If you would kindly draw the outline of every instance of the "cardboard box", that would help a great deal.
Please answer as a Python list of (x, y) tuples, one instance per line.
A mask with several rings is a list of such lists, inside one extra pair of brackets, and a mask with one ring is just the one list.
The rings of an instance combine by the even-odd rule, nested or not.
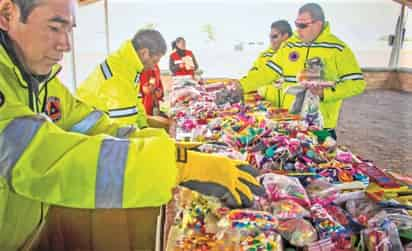
[(160, 208), (120, 209), (103, 209), (93, 210), (77, 209), (58, 207), (52, 207), (49, 211), (45, 228), (41, 235), (38, 246), (35, 250), (47, 251), (51, 250), (68, 251), (150, 251), (156, 250), (156, 237), (158, 217), (160, 212)]

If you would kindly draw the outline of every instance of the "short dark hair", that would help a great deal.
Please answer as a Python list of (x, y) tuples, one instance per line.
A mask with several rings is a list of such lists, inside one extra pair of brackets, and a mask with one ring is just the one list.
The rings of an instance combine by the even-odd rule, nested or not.
[(12, 0), (13, 3), (18, 6), (19, 9), (21, 14), (20, 21), (24, 23), (26, 22), (28, 17), (35, 7), (36, 7), (40, 4), (42, 0)]
[(312, 19), (316, 21), (323, 21), (321, 22), (325, 23), (325, 17), (324, 12), (322, 8), (319, 4), (315, 3), (309, 3), (304, 5), (300, 8), (298, 13), (301, 14), (306, 12), (310, 14)]
[(164, 55), (166, 53), (167, 47), (166, 43), (163, 37), (159, 31), (150, 29), (142, 29), (136, 33), (132, 40), (132, 43), (135, 49), (138, 50), (145, 48), (147, 48), (149, 51), (151, 55), (156, 55), (160, 54)]
[(275, 29), (279, 30), (279, 31), (282, 35), (284, 34), (288, 34), (289, 38), (292, 34), (292, 29), (288, 21), (284, 20), (278, 20), (280, 21), (276, 21), (271, 24), (271, 29)]
[(177, 43), (181, 41), (185, 41), (186, 40), (182, 37), (177, 37), (172, 43), (172, 49), (176, 49), (177, 47)]

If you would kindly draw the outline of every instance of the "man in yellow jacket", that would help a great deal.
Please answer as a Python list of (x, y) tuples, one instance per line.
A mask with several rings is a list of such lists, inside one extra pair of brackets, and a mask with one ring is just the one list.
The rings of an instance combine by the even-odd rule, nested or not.
[(19, 249), (26, 240), (35, 233), (47, 214), (48, 205), (58, 205), (77, 208), (123, 208), (160, 206), (170, 200), (172, 188), (180, 184), (200, 192), (222, 198), (231, 206), (249, 206), (254, 194), (262, 193), (261, 188), (253, 176), (253, 171), (247, 166), (238, 166), (239, 162), (223, 157), (195, 152), (183, 147), (176, 150), (175, 143), (163, 130), (153, 129), (135, 130), (131, 127), (122, 127), (112, 122), (105, 113), (95, 110), (72, 96), (56, 77), (60, 69), (57, 63), (70, 48), (69, 35), (74, 25), (75, 0), (0, 0), (0, 228), (0, 250), (14, 251)]
[(141, 30), (130, 40), (125, 42), (120, 49), (108, 56), (79, 87), (76, 94), (90, 105), (107, 113), (109, 117), (121, 123), (135, 124), (140, 128), (148, 127), (148, 123), (143, 104), (139, 94), (140, 86), (140, 73), (145, 69), (152, 69), (160, 60), (166, 51), (166, 43), (160, 33), (154, 30)]
[[(292, 34), (292, 30), (290, 24), (285, 20), (279, 20), (272, 23), (269, 37), (270, 39), (270, 44), (269, 48), (261, 52), (258, 57), (255, 61), (252, 68), (248, 71), (250, 72), (257, 71), (266, 65), (267, 61), (271, 59), (281, 46), (281, 44), (289, 38)], [(280, 107), (280, 105), (277, 101), (279, 100), (278, 96), (280, 96), (280, 90), (272, 85), (273, 84), (268, 83), (267, 85), (258, 88), (258, 93), (262, 96), (267, 100), (272, 102), (274, 106)]]
[(344, 99), (360, 94), (364, 91), (366, 84), (364, 80), (362, 72), (354, 55), (350, 48), (342, 41), (331, 33), (329, 24), (325, 20), (324, 12), (321, 7), (317, 4), (310, 3), (303, 6), (299, 9), (298, 17), (295, 22), (298, 32), (285, 42), (281, 49), (267, 62), (265, 66), (256, 71), (249, 72), (247, 76), (240, 80), (241, 87), (245, 93), (256, 90), (260, 87), (276, 80), (283, 79), (282, 92), (279, 102), (283, 108), (290, 108), (295, 97), (285, 93), (286, 88), (293, 85), (297, 85), (296, 77), (304, 68), (305, 62), (309, 59), (317, 57), (321, 58), (325, 65), (324, 67), (325, 79), (336, 84), (334, 88), (314, 88), (310, 90), (321, 98), (320, 110), (324, 120), (324, 127), (329, 130), (331, 135), (336, 138), (335, 128), (336, 128), (342, 103)]

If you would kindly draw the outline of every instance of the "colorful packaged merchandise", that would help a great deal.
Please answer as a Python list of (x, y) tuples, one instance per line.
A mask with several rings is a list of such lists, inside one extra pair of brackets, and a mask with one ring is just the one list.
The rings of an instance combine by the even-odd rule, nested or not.
[(271, 205), (271, 210), (272, 214), (276, 216), (278, 219), (283, 220), (302, 218), (309, 218), (310, 216), (310, 212), (306, 210), (306, 209), (296, 202), (292, 200), (279, 200), (281, 201), (272, 202)]
[(264, 197), (256, 197), (252, 208), (230, 210), (215, 198), (204, 196), (181, 187), (175, 197), (177, 212), (175, 216), (173, 243), (167, 251), (258, 251), (263, 250), (284, 251), (283, 239), (300, 250), (317, 251), (353, 251), (355, 247), (354, 239), (360, 239), (361, 250), (386, 251), (403, 249), (400, 239), (409, 240), (412, 230), (412, 219), (408, 209), (412, 209), (411, 178), (379, 169), (372, 162), (364, 160), (353, 154), (350, 150), (340, 146), (332, 139), (327, 131), (319, 127), (317, 117), (310, 124), (311, 107), (306, 105), (305, 121), (301, 116), (290, 114), (287, 110), (275, 108), (256, 94), (248, 95), (243, 103), (238, 97), (235, 86), (222, 82), (209, 85), (186, 80), (178, 80), (173, 86), (170, 101), (170, 114), (176, 125), (175, 137), (179, 140), (202, 142), (197, 148), (198, 151), (222, 155), (235, 159), (246, 161), (260, 171), (259, 182), (265, 187), (266, 193)]
[(218, 235), (218, 239), (223, 241), (231, 246), (237, 246), (241, 250), (282, 250), (282, 244), (280, 236), (275, 231), (278, 225), (278, 221), (272, 214), (260, 211), (246, 210), (232, 210), (224, 217), (218, 223), (219, 230)]
[(298, 179), (296, 178), (276, 174), (272, 173), (268, 173), (261, 176), (258, 178), (263, 185), (266, 191), (266, 195), (269, 201), (277, 201), (287, 199), (294, 201), (305, 207), (310, 207), (310, 201), (307, 195), (305, 190)]
[(303, 247), (311, 243), (312, 243), (318, 239), (316, 230), (315, 229), (310, 222), (304, 219), (290, 219), (292, 220), (287, 220), (279, 223), (277, 230), (282, 236), (284, 238), (288, 241), (293, 245), (299, 247)]
[(335, 244), (337, 248), (345, 249), (346, 248), (351, 248), (352, 243), (351, 238), (351, 233), (336, 220), (331, 216), (323, 206), (319, 204), (316, 204), (311, 207), (312, 217), (313, 223), (318, 233), (320, 239), (331, 238)]

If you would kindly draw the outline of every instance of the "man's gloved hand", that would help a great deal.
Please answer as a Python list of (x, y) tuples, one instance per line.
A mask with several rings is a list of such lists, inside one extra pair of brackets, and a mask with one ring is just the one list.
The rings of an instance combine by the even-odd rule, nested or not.
[(286, 87), (285, 93), (290, 95), (294, 95), (295, 97), (295, 99), (292, 105), (289, 110), (290, 113), (293, 114), (300, 114), (302, 111), (304, 101), (306, 94), (306, 89), (304, 86), (300, 85), (294, 85), (287, 88)]
[(178, 178), (177, 183), (188, 188), (203, 194), (216, 197), (222, 200), (228, 206), (232, 208), (247, 207), (253, 206), (253, 195), (262, 196), (265, 192), (255, 178), (258, 174), (257, 170), (241, 161), (233, 160), (223, 156), (198, 152), (182, 147), (178, 147), (178, 157), (177, 161), (178, 173)]
[(232, 104), (242, 102), (244, 102), (244, 97), (243, 90), (238, 80), (231, 80), (226, 84), (224, 89), (216, 93), (216, 97), (215, 104), (220, 105), (228, 103)]

